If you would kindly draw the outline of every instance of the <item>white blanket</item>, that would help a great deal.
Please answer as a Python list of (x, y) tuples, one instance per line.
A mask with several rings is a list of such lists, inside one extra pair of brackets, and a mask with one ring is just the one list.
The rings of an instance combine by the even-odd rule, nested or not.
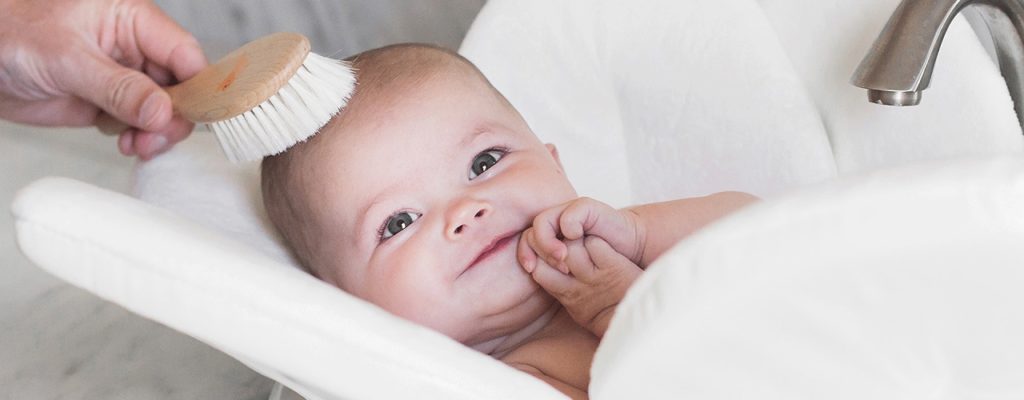
[(1024, 313), (1020, 312), (1024, 292), (1024, 158), (1017, 156), (987, 160), (924, 164), (845, 179), (743, 211), (681, 243), (646, 272), (628, 294), (594, 360), (591, 392), (592, 398), (699, 399), (1024, 399)]

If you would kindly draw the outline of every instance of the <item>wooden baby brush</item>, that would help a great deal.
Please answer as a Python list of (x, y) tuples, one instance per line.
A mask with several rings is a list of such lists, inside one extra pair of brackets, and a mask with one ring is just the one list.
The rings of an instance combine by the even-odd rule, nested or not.
[[(275, 33), (250, 42), (209, 66), (190, 79), (165, 89), (170, 96), (176, 113), (195, 123), (205, 123), (212, 128), (225, 155), (233, 162), (256, 160), (269, 155), (277, 154), (317, 133), (347, 102), (355, 87), (354, 71), (345, 62), (324, 57), (311, 52), (308, 38), (296, 33)], [(108, 115), (100, 115), (95, 124), (105, 133), (118, 134), (129, 126)]]

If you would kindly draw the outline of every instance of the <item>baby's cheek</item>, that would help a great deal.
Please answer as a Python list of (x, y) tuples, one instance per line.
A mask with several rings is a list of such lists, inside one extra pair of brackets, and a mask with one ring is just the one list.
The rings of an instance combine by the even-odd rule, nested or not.
[(437, 256), (425, 255), (421, 260), (406, 258), (402, 264), (391, 269), (391, 272), (382, 276), (384, 293), (377, 294), (384, 299), (380, 306), (396, 315), (439, 332), (459, 341), (462, 331), (466, 329), (462, 316), (465, 312), (452, 289), (451, 274), (446, 271), (447, 265), (437, 263)]
[(545, 210), (572, 200), (578, 197), (570, 182), (556, 170), (537, 165), (524, 169), (518, 179), (518, 190), (510, 190), (509, 193), (517, 194), (521, 196), (523, 203), (529, 205), (531, 214), (535, 215)]
[(404, 265), (399, 267), (387, 268), (381, 268), (379, 272), (372, 273), (369, 277), (364, 299), (383, 308), (388, 311), (401, 317), (426, 325), (431, 325), (429, 321), (424, 319), (436, 305), (434, 303), (439, 299), (434, 280), (429, 276), (419, 273), (419, 269)]
[[(458, 250), (449, 244), (435, 243), (428, 237), (410, 241), (389, 260), (390, 264), (387, 271), (389, 281), (402, 282), (402, 286), (411, 291), (428, 292), (424, 295), (440, 298), (449, 288), (453, 274), (454, 260), (457, 260)], [(423, 237), (430, 235), (417, 235)]]

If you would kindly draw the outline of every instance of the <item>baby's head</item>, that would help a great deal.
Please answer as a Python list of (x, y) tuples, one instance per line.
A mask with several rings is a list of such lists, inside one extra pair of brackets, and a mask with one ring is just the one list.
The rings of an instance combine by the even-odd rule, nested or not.
[(515, 256), (519, 235), (539, 212), (577, 197), (561, 168), (554, 146), (541, 143), (520, 115), (469, 61), (450, 51), (423, 45), (397, 45), (364, 52), (352, 60), (357, 73), (357, 88), (348, 105), (319, 134), (279, 155), (264, 159), (262, 169), (262, 194), (268, 214), (299, 260), (316, 276), (397, 315), (433, 328), (470, 346), (514, 333), (540, 316), (554, 303), (519, 266)]

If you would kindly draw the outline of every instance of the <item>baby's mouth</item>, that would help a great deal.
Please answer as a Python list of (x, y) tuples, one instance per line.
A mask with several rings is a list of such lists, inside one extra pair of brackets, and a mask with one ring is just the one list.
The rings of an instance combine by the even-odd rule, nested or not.
[(477, 257), (469, 263), (459, 276), (465, 273), (477, 265), (489, 259), (494, 255), (504, 250), (514, 243), (517, 243), (517, 239), (521, 231), (517, 230), (500, 235), (487, 246), (483, 248)]

